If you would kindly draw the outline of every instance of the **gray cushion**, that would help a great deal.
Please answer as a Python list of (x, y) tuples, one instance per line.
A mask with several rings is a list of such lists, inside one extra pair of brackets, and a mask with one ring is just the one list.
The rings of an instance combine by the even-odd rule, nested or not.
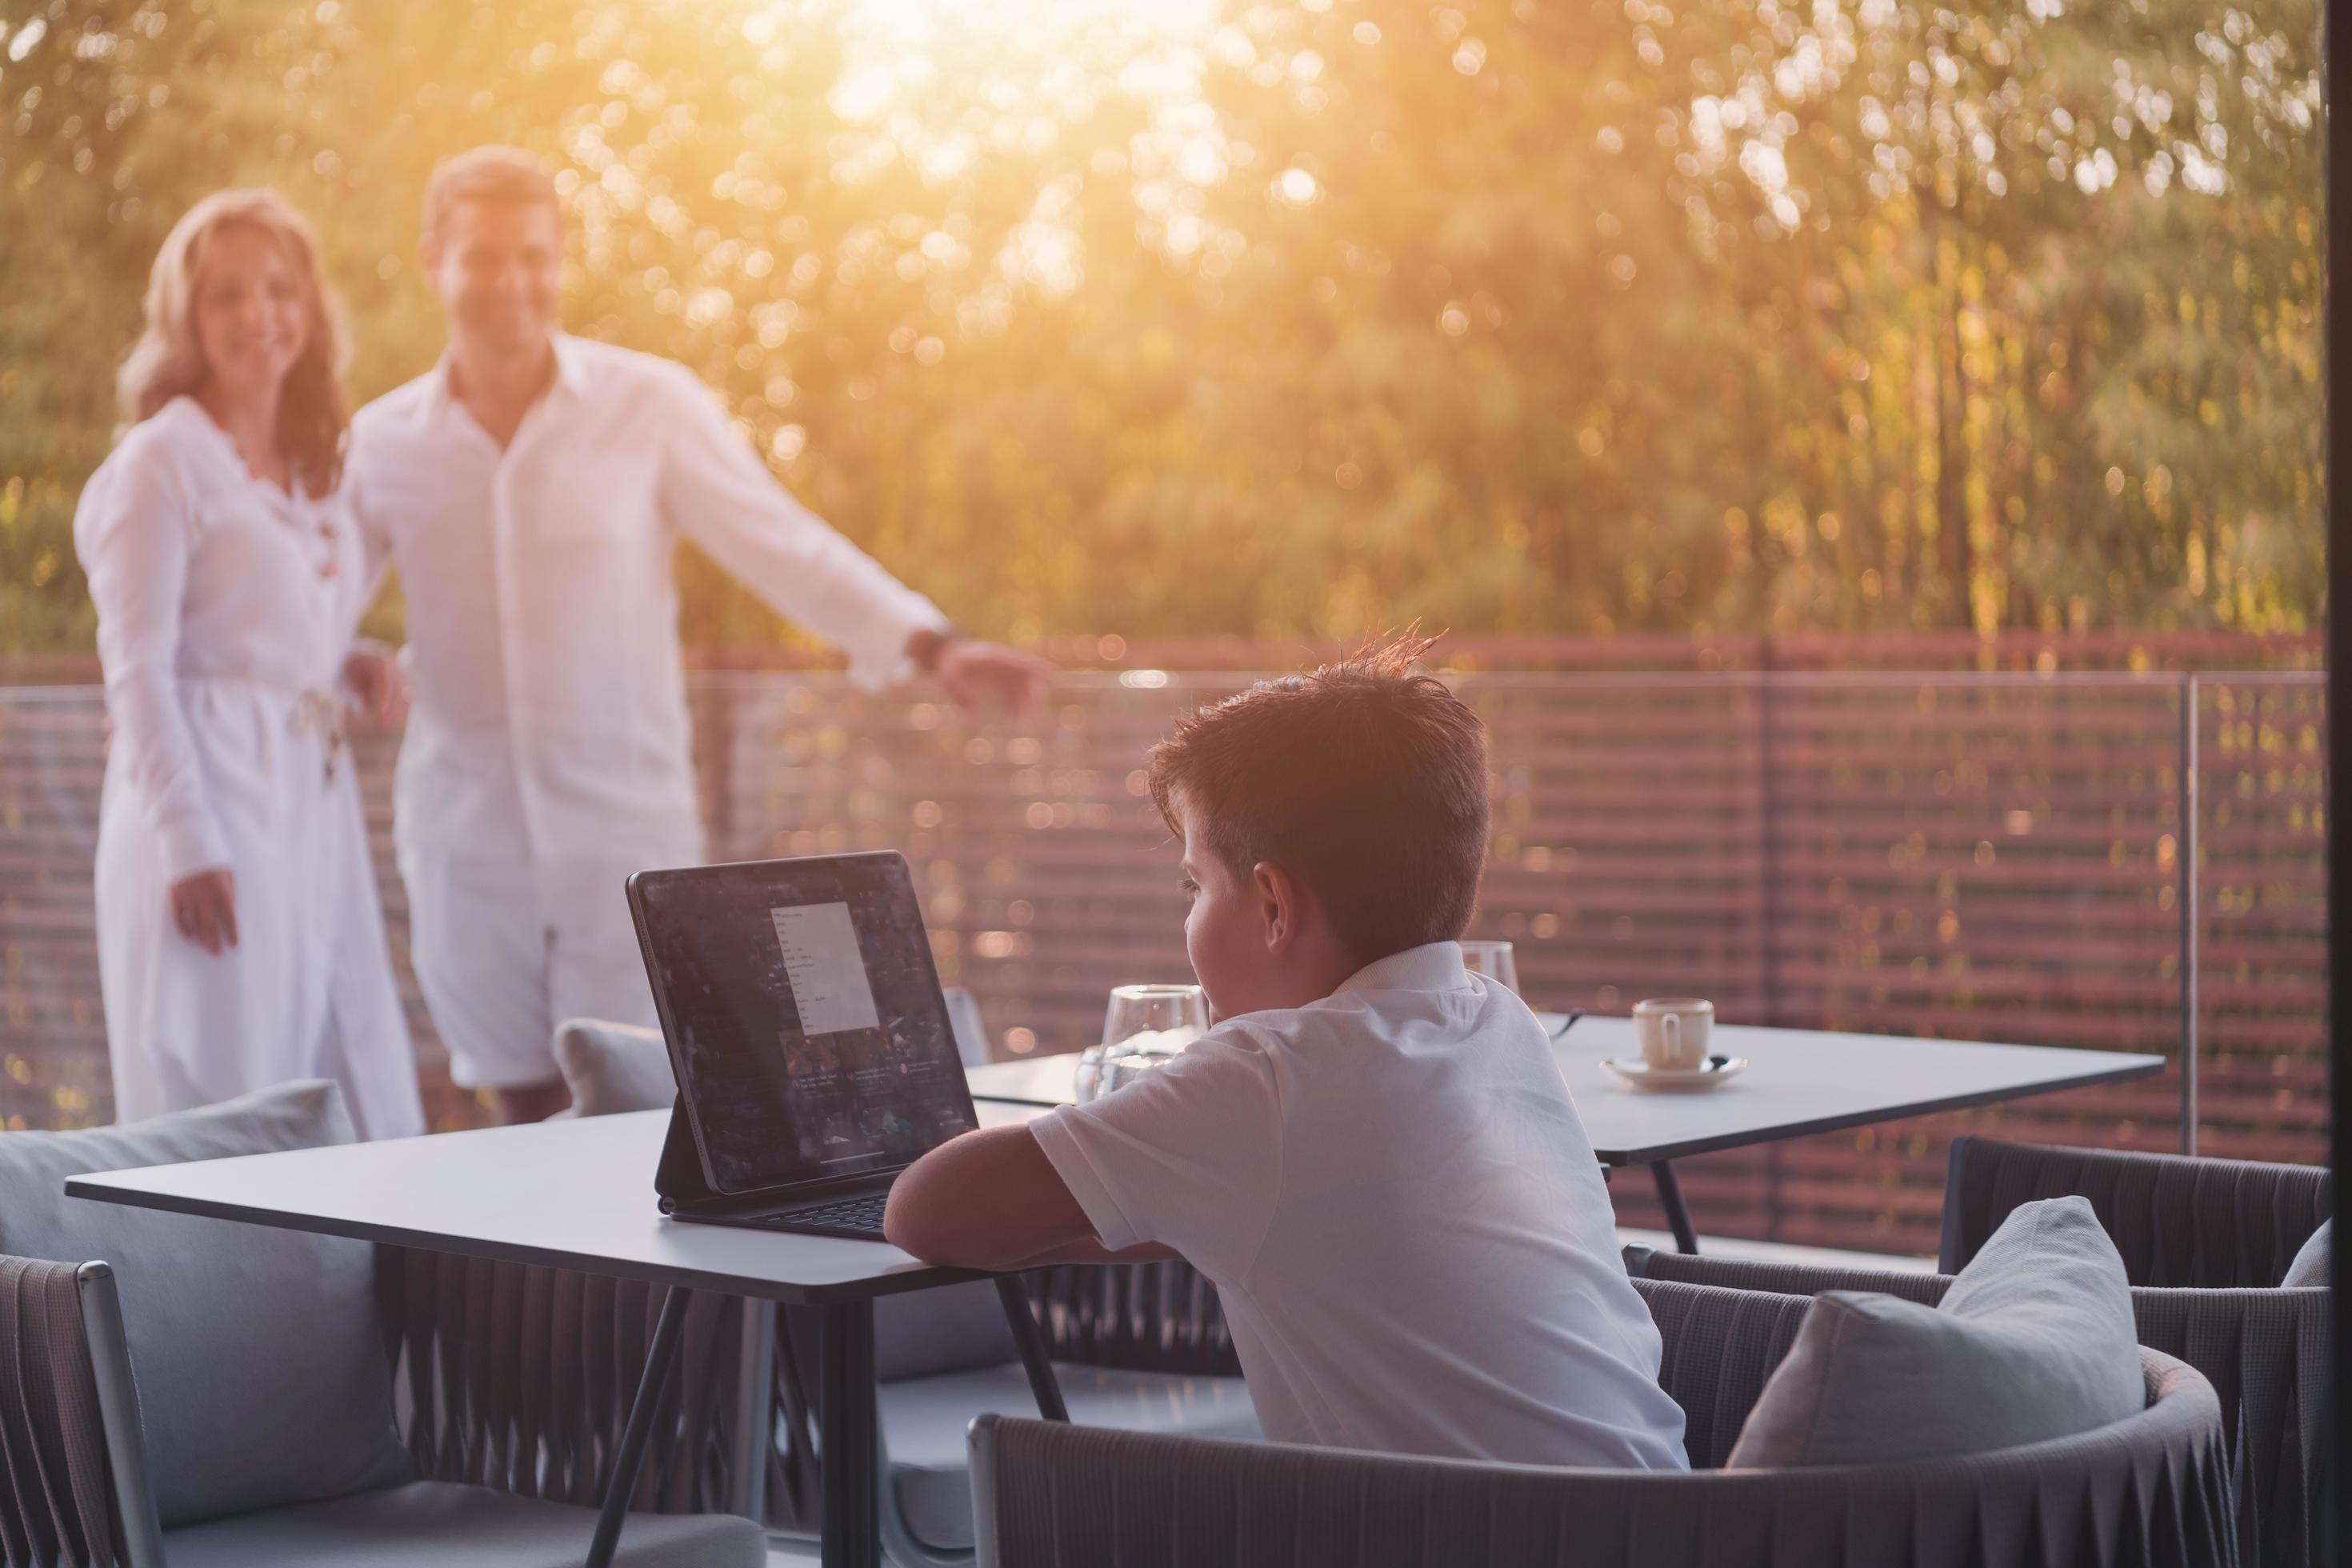
[(412, 1467), (393, 1426), (393, 1380), (375, 1307), (373, 1247), (359, 1242), (65, 1197), (68, 1175), (348, 1142), (354, 1137), (337, 1089), (326, 1082), (297, 1082), (141, 1122), (77, 1131), (0, 1133), (0, 1252), (74, 1263), (103, 1258), (115, 1268), (158, 1510), (166, 1526), (244, 1510), (334, 1497), (408, 1479)]
[(2281, 1281), (2281, 1288), (2328, 1288), (2331, 1284), (2331, 1236), (2332, 1223), (2332, 1219), (2323, 1222), (2294, 1256)]
[(2130, 1292), (2120, 1256), (2082, 1196), (2023, 1204), (2010, 1215), (1934, 1309), (1874, 1292), (1832, 1291), (1814, 1298), (1794, 1343), (1749, 1413), (1727, 1464), (1733, 1468), (1895, 1462), (1979, 1453), (2086, 1432), (2138, 1413), (2146, 1399)]
[[(422, 1481), (349, 1498), (233, 1518), (166, 1532), (163, 1544), (170, 1568), (406, 1568), (427, 1563), (437, 1568), (575, 1568), (585, 1557), (597, 1517), (592, 1510), (446, 1482)], [(766, 1538), (760, 1527), (749, 1519), (727, 1515), (632, 1515), (622, 1529), (614, 1563), (622, 1568), (764, 1568)]]
[(572, 1097), (572, 1115), (593, 1116), (670, 1108), (676, 1100), (675, 1079), (661, 1033), (656, 1029), (586, 1018), (575, 1018), (559, 1025), (554, 1035), (554, 1056)]
[[(1034, 1417), (1036, 1404), (1023, 1369), (1015, 1365), (886, 1384), (879, 1390), (878, 1403), (896, 1498), (909, 1531), (935, 1550), (969, 1550), (974, 1538), (967, 1458), (967, 1431), (972, 1418), (984, 1411)], [(1190, 1377), (1057, 1364), (1056, 1374), (1074, 1424), (1248, 1441), (1261, 1438), (1261, 1428), (1241, 1378)]]
[(875, 1301), (877, 1377), (887, 1381), (997, 1365), (1017, 1360), (1018, 1354), (996, 1287), (988, 1280), (883, 1296)]

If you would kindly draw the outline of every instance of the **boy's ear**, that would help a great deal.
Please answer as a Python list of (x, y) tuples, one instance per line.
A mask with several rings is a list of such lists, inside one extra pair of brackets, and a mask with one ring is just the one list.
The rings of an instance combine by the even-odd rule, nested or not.
[(1307, 895), (1304, 887), (1283, 868), (1270, 861), (1260, 861), (1251, 870), (1251, 894), (1261, 922), (1262, 940), (1268, 953), (1279, 953), (1287, 950), (1298, 938), (1307, 912)]

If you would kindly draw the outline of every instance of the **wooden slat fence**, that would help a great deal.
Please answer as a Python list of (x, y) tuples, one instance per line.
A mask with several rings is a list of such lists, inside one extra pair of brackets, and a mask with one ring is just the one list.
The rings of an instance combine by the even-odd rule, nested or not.
[[(1601, 672), (1465, 673), (1455, 683), (1491, 726), (1496, 829), (1476, 933), (1515, 942), (1525, 991), (1538, 1005), (1622, 1012), (1648, 994), (1707, 994), (1728, 1020), (2177, 1054), (2183, 1032), (2182, 676), (2131, 673)], [(1112, 984), (1186, 977), (1173, 848), (1141, 792), (1140, 759), (1175, 713), (1243, 685), (1241, 673), (1132, 670), (1073, 674), (1038, 722), (972, 721), (932, 699), (861, 695), (830, 674), (705, 671), (691, 685), (714, 858), (896, 847), (914, 862), (943, 975), (976, 990), (1001, 1053), (1071, 1049), (1090, 1040)], [(2325, 1157), (2322, 683), (2307, 671), (2198, 676), (2200, 1146), (2207, 1152), (2315, 1162)], [(110, 1109), (90, 925), (89, 870), (105, 729), (95, 692), (58, 688), (0, 695), (0, 1124), (17, 1128), (103, 1121)], [(2177, 1147), (2180, 1086), (2165, 1079), (1692, 1161), (1684, 1181), (1703, 1230), (1823, 1245), (1932, 1251), (1945, 1142), (1966, 1129), (2107, 1146)], [(469, 1124), (479, 1109), (447, 1086), (445, 1059), (406, 973), (404, 899), (389, 857), (388, 741), (360, 748), (389, 921), (436, 1126)], [(1616, 1184), (1627, 1224), (1659, 1224), (1645, 1182)]]

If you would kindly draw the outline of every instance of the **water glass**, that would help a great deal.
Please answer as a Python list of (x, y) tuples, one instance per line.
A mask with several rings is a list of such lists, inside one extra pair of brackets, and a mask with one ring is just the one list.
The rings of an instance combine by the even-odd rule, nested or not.
[(1482, 974), (1517, 994), (1518, 985), (1512, 942), (1506, 941), (1465, 941), (1460, 943), (1465, 968), (1472, 973)]
[(1198, 985), (1121, 985), (1110, 993), (1101, 1044), (1083, 1051), (1076, 1071), (1076, 1098), (1082, 1104), (1112, 1091), (1177, 1056), (1208, 1028), (1208, 1009), (1204, 992)]

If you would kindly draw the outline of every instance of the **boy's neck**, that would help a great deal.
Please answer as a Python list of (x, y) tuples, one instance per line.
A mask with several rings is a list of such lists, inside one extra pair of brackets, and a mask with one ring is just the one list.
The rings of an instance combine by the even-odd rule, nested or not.
[(1330, 942), (1315, 943), (1310, 950), (1295, 953), (1278, 973), (1267, 977), (1266, 993), (1269, 999), (1262, 1001), (1255, 1010), (1274, 1010), (1302, 1007), (1328, 998), (1370, 963)]

